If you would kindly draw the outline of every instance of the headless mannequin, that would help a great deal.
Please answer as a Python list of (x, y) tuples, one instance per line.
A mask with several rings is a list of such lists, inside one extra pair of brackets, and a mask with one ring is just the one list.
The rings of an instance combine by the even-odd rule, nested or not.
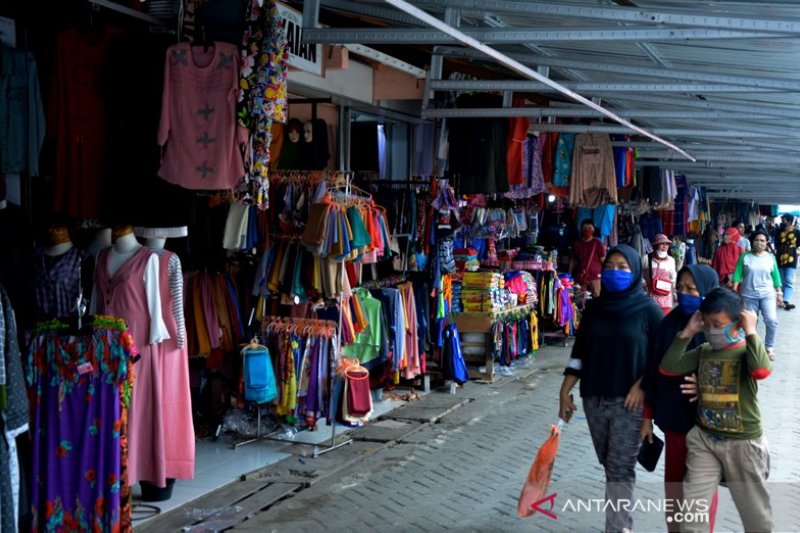
[(137, 252), (142, 246), (136, 239), (133, 231), (133, 227), (129, 225), (115, 227), (112, 232), (112, 236), (114, 242), (108, 262), (108, 271), (109, 275), (113, 276), (121, 266)]
[(62, 225), (58, 225), (50, 228), (48, 232), (50, 245), (44, 251), (47, 256), (54, 257), (62, 255), (72, 249), (74, 245), (71, 241), (67, 227)]

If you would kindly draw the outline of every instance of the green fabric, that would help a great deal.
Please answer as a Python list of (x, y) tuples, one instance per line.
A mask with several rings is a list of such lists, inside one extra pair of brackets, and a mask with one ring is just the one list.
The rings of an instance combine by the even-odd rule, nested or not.
[(691, 339), (676, 338), (662, 360), (661, 368), (669, 374), (687, 374), (696, 371), (700, 390), (697, 416), (698, 424), (704, 431), (719, 436), (738, 439), (751, 439), (760, 437), (763, 431), (757, 397), (758, 388), (757, 380), (752, 377), (752, 372), (761, 369), (771, 370), (771, 364), (763, 343), (757, 334), (748, 335), (744, 344), (731, 349), (713, 350), (708, 342), (687, 353), (686, 348)]
[(363, 363), (376, 358), (380, 354), (381, 341), (383, 333), (381, 327), (381, 319), (382, 305), (380, 301), (375, 298), (365, 289), (356, 289), (354, 292), (355, 297), (358, 297), (368, 324), (364, 330), (357, 334), (353, 343), (347, 346), (342, 349), (343, 354), (350, 357), (356, 357)]
[(361, 248), (371, 244), (372, 239), (366, 227), (362, 216), (357, 207), (352, 206), (347, 209), (347, 217), (350, 224), (353, 236), (351, 243), (352, 248)]
[(4, 385), (0, 385), (0, 411), (4, 411), (8, 406), (7, 392), (5, 383)]

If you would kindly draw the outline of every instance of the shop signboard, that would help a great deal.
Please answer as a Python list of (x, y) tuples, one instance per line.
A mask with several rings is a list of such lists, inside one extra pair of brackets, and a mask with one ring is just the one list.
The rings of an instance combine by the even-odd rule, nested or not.
[(291, 66), (307, 72), (321, 76), (322, 74), (322, 44), (308, 44), (303, 42), (302, 38), (303, 28), (302, 13), (282, 4), (277, 4), (278, 17), (285, 21), (285, 29), (289, 46), (288, 63)]

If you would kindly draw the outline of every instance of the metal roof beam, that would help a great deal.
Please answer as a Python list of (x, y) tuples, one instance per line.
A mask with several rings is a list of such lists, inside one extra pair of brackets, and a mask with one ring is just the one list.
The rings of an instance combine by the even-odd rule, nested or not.
[[(665, 83), (638, 83), (566, 82), (561, 85), (576, 91), (616, 95), (629, 92), (642, 93), (768, 93), (781, 92), (776, 89), (753, 88), (721, 84)], [(517, 80), (431, 80), (431, 86), (432, 90), (447, 91), (506, 91), (504, 90), (535, 92), (556, 92), (556, 90), (540, 82)]]
[(754, 180), (757, 176), (782, 171), (795, 177), (798, 173), (796, 164), (769, 163), (753, 163), (751, 166), (746, 163), (704, 162), (692, 162), (644, 160), (638, 159), (635, 162), (637, 167), (661, 167), (669, 169), (686, 171), (687, 172), (694, 170), (700, 171), (705, 170), (727, 173), (733, 172), (752, 173)]
[[(321, 0), (321, 6), (327, 9), (342, 12), (352, 13), (372, 18), (409, 26), (415, 26), (419, 23), (415, 18), (392, 9), (387, 8), (370, 4), (352, 2), (341, 0)], [(438, 9), (445, 9), (443, 7)]]
[[(756, 141), (741, 141), (737, 139), (728, 139), (728, 144), (713, 144), (697, 143), (695, 138), (694, 142), (687, 142), (685, 147), (704, 152), (712, 152), (723, 153), (727, 152), (736, 153), (745, 153), (751, 150), (760, 153), (771, 153), (800, 152), (800, 145), (794, 145)], [(660, 149), (661, 145), (652, 142), (632, 141), (612, 141), (612, 147), (628, 147), (640, 149)]]
[[(705, 129), (679, 128), (657, 128), (652, 131), (657, 135), (661, 135), (673, 137), (695, 138), (700, 137), (715, 137), (722, 138), (726, 137), (769, 138), (774, 138), (775, 134), (753, 133), (745, 133), (740, 131)], [(573, 125), (561, 124), (532, 124), (529, 131), (543, 131), (577, 133), (589, 133), (630, 134), (631, 130), (625, 126), (605, 125), (585, 125), (577, 124)]]
[(756, 112), (766, 114), (785, 119), (788, 118), (800, 118), (800, 111), (796, 107), (773, 105), (732, 103), (722, 102), (715, 100), (709, 101), (691, 97), (681, 98), (665, 96), (650, 96), (634, 94), (626, 94), (621, 98), (628, 102), (637, 102), (647, 104), (653, 104), (669, 106), (669, 107), (676, 106), (707, 109), (714, 109), (722, 111), (741, 112), (741, 113)]
[[(463, 33), (484, 43), (533, 43), (556, 42), (605, 41), (630, 41), (639, 42), (732, 39), (746, 39), (778, 37), (789, 37), (786, 35), (764, 32), (694, 28), (683, 28), (669, 29), (645, 27), (634, 28), (628, 27), (622, 28), (616, 26), (605, 28), (590, 27), (582, 28), (463, 28)], [(404, 28), (332, 28), (328, 29), (303, 29), (303, 42), (308, 43), (339, 44), (359, 43), (364, 44), (431, 44), (458, 43), (457, 39), (436, 30)]]
[(590, 108), (600, 111), (607, 117), (617, 123), (684, 155), (690, 162), (695, 160), (692, 156), (673, 143), (617, 115), (613, 112), (580, 94), (575, 92), (522, 64), (510, 58), (493, 48), (467, 35), (455, 28), (441, 21), (404, 0), (383, 0), (406, 13), (415, 17), (426, 24), (455, 38), (463, 44), (480, 51), (493, 58), (499, 63), (526, 78), (543, 83), (569, 98)]
[[(539, 118), (548, 117), (587, 118), (603, 117), (602, 113), (587, 108), (571, 107), (548, 107), (544, 108), (536, 107), (516, 108), (507, 109), (499, 108), (449, 108), (429, 109), (422, 112), (423, 118), (455, 118), (462, 117), (485, 118), (523, 117)], [(740, 113), (724, 112), (712, 110), (665, 110), (643, 109), (625, 109), (616, 111), (618, 115), (627, 118), (661, 118), (684, 119), (722, 119), (739, 120), (760, 118), (765, 120), (772, 117), (769, 115), (752, 115), (744, 117)]]
[[(626, 74), (642, 77), (652, 77), (670, 79), (678, 79), (708, 83), (738, 85), (754, 87), (772, 88), (796, 91), (800, 90), (800, 80), (784, 78), (779, 78), (744, 76), (725, 74), (717, 74), (706, 71), (656, 68), (626, 64), (568, 59), (557, 57), (545, 57), (528, 54), (515, 54), (509, 53), (508, 55), (519, 62), (553, 67)], [(449, 56), (487, 59), (481, 54), (474, 51), (456, 47), (443, 46), (436, 48), (438, 52)]]
[[(765, 162), (769, 162), (791, 164), (800, 164), (800, 156), (782, 156), (775, 154), (758, 154), (757, 152), (740, 154), (715, 154), (711, 153), (694, 151), (693, 154), (700, 163), (705, 162), (750, 162), (754, 163)], [(659, 159), (666, 162), (675, 161), (676, 154), (673, 152), (661, 151), (659, 152), (640, 152), (637, 156), (644, 158)]]
[(694, 10), (660, 10), (636, 8), (595, 6), (584, 4), (571, 4), (564, 2), (540, 1), (472, 0), (419, 0), (414, 3), (419, 6), (443, 7), (447, 6), (475, 10), (522, 15), (543, 15), (560, 18), (576, 18), (659, 25), (668, 24), (706, 28), (723, 28), (739, 30), (764, 31), (782, 33), (800, 33), (800, 20), (791, 18), (732, 16), (719, 16)]

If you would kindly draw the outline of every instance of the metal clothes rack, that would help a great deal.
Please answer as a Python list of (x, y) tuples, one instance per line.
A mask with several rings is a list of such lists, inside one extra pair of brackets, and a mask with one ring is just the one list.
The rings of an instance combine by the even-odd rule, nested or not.
[[(269, 324), (280, 322), (297, 323), (299, 326), (305, 323), (313, 325), (330, 326), (336, 328), (336, 334), (330, 337), (337, 340), (333, 348), (338, 357), (341, 334), (341, 311), (338, 324), (331, 321), (307, 318), (295, 319), (287, 317), (269, 316), (265, 316), (262, 323)], [(277, 435), (278, 431), (274, 431), (266, 435), (261, 435), (262, 417), (262, 408), (260, 404), (257, 407), (257, 427), (256, 436), (250, 439), (232, 444), (234, 449), (256, 442), (264, 440), (270, 440), (300, 444), (316, 444), (292, 439), (281, 438)], [(313, 453), (314, 457), (352, 442), (352, 438), (335, 446), (335, 422), (332, 426), (331, 448), (323, 450), (315, 449)], [(329, 405), (329, 413), (333, 408), (333, 394), (331, 394)], [(339, 302), (341, 310), (341, 296), (340, 294)]]

